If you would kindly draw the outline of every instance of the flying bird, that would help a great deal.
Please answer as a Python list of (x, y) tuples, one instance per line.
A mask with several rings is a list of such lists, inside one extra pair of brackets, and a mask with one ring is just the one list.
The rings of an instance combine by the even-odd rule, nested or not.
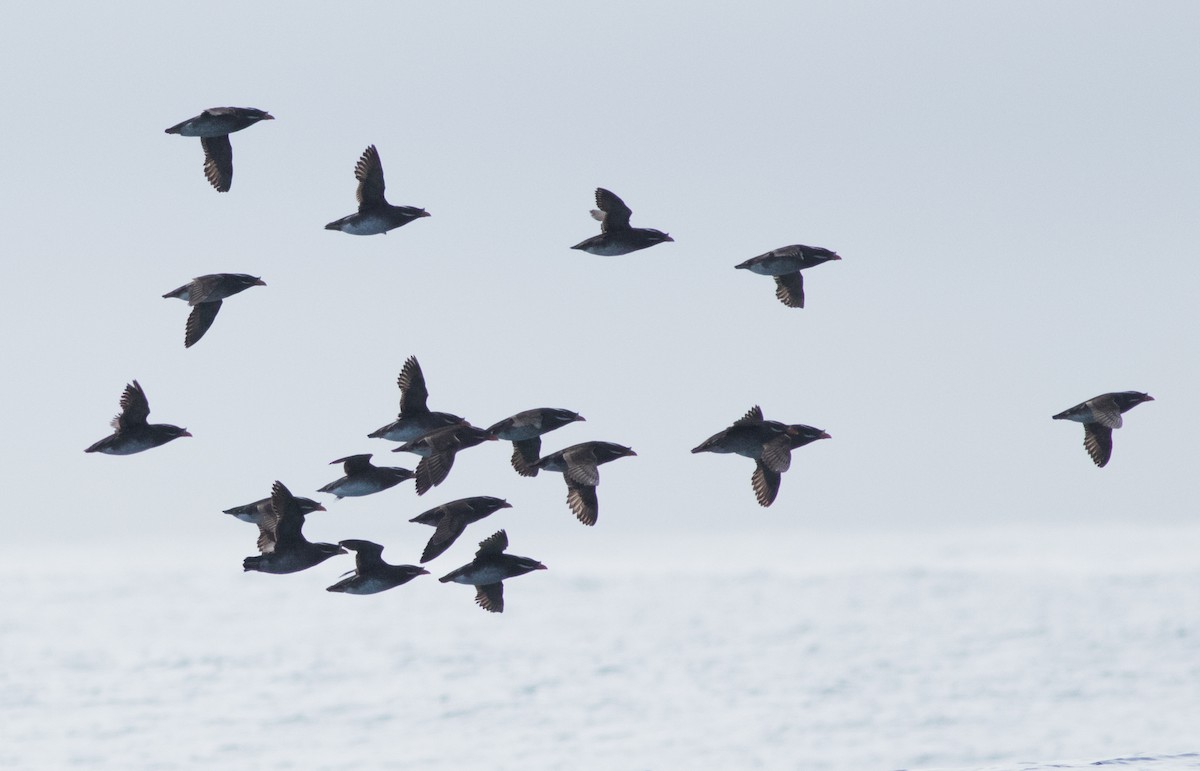
[(149, 424), (147, 420), (150, 410), (147, 398), (139, 382), (135, 380), (126, 386), (120, 400), (121, 412), (111, 420), (113, 433), (88, 447), (84, 452), (91, 453), (97, 452), (113, 455), (128, 455), (154, 448), (180, 437), (192, 437), (186, 429), (168, 424)]
[(725, 429), (709, 438), (693, 449), (692, 453), (710, 452), (722, 454), (731, 453), (756, 460), (756, 469), (752, 476), (752, 486), (757, 502), (764, 507), (770, 506), (777, 496), (781, 481), (781, 474), (790, 468), (791, 451), (817, 440), (831, 438), (824, 430), (801, 424), (789, 424), (764, 420), (761, 408), (756, 404), (741, 418)]
[(1084, 447), (1097, 467), (1104, 467), (1110, 459), (1112, 451), (1112, 430), (1123, 426), (1122, 414), (1141, 403), (1155, 400), (1144, 392), (1128, 391), (1106, 393), (1088, 400), (1057, 414), (1051, 417), (1056, 420), (1064, 419), (1082, 423), (1084, 427)]
[(259, 537), (257, 543), (261, 555), (244, 558), (243, 571), (256, 571), (274, 574), (286, 574), (308, 569), (336, 555), (347, 553), (340, 545), (308, 541), (302, 533), (305, 517), (304, 510), (284, 484), (276, 480), (272, 488), (271, 505), (271, 515), (259, 523)]
[[(257, 501), (228, 509), (222, 512), (245, 522), (258, 525), (273, 519), (272, 498), (268, 497)], [(325, 507), (317, 501), (304, 497), (292, 496), (301, 513), (305, 515), (314, 511), (326, 511)]]
[(576, 421), (582, 421), (586, 419), (571, 410), (553, 408), (536, 408), (518, 413), (491, 426), (488, 431), (501, 440), (513, 442), (512, 466), (520, 475), (530, 477), (537, 475), (538, 470), (535, 464), (540, 459), (541, 435)]
[(338, 498), (364, 496), (385, 490), (413, 477), (415, 472), (399, 467), (379, 467), (371, 464), (372, 453), (354, 455), (332, 461), (330, 465), (342, 463), (344, 467), (344, 476), (322, 487), (317, 491), (334, 494)]
[(260, 121), (275, 119), (269, 113), (255, 108), (218, 107), (204, 110), (200, 115), (193, 117), (165, 130), (166, 133), (200, 138), (205, 155), (204, 172), (206, 179), (218, 192), (226, 192), (230, 189), (233, 174), (232, 161), (232, 149), (228, 135), (246, 128)]
[(631, 211), (617, 195), (603, 188), (596, 188), (595, 195), (597, 209), (591, 211), (591, 216), (601, 222), (601, 234), (585, 239), (571, 248), (602, 256), (614, 256), (626, 254), (664, 242), (671, 242), (675, 239), (666, 233), (652, 228), (633, 228), (630, 224)]
[(185, 333), (185, 348), (189, 348), (200, 340), (213, 323), (224, 299), (254, 286), (266, 286), (265, 282), (259, 277), (243, 274), (220, 273), (196, 277), (190, 282), (161, 296), (165, 298), (177, 298), (186, 302), (193, 308), (186, 322)]
[(424, 512), (409, 521), (436, 527), (435, 531), (428, 542), (419, 562), (425, 563), (444, 553), (464, 531), (467, 525), (478, 521), (503, 508), (511, 508), (511, 504), (504, 500), (489, 496), (478, 496), (450, 502)]
[(738, 269), (746, 269), (756, 274), (774, 276), (777, 285), (776, 296), (784, 305), (794, 308), (804, 308), (804, 291), (802, 270), (810, 268), (832, 260), (841, 260), (840, 256), (828, 249), (801, 245), (791, 245), (776, 249), (745, 261), (734, 267)]
[(453, 465), (456, 453), (490, 440), (495, 441), (497, 437), (487, 431), (464, 422), (429, 432), (392, 450), (395, 452), (411, 452), (422, 457), (415, 471), (416, 480), (415, 484), (418, 495), (423, 495), (435, 486), (440, 485), (447, 477)]
[(592, 526), (596, 523), (598, 515), (598, 501), (596, 489), (599, 483), (599, 465), (624, 457), (637, 455), (630, 447), (603, 441), (591, 441), (574, 445), (550, 454), (538, 460), (536, 464), (537, 469), (563, 473), (568, 488), (567, 503), (572, 512), (583, 525)]
[(335, 230), (354, 235), (367, 235), (380, 234), (402, 226), (417, 219), (431, 215), (423, 209), (409, 206), (393, 206), (386, 201), (384, 176), (379, 153), (374, 145), (369, 145), (362, 154), (355, 167), (355, 177), (358, 181), (356, 194), (358, 205), (357, 212), (325, 225), (325, 229)]
[(541, 562), (530, 558), (507, 554), (508, 540), (505, 530), (500, 530), (480, 543), (473, 561), (447, 574), (438, 580), (443, 583), (450, 582), (477, 586), (476, 603), (489, 612), (502, 613), (504, 609), (503, 580), (546, 568)]
[(381, 556), (383, 546), (366, 540), (348, 539), (340, 541), (339, 545), (356, 553), (356, 567), (335, 584), (328, 587), (326, 591), (360, 595), (374, 594), (405, 584), (420, 575), (429, 574), (426, 569), (411, 565), (393, 565), (384, 561)]
[(397, 379), (397, 384), (401, 392), (399, 414), (397, 420), (368, 434), (369, 438), (380, 438), (400, 442), (410, 442), (433, 430), (466, 422), (464, 418), (444, 412), (432, 412), (427, 408), (428, 391), (422, 370), (415, 356), (410, 356), (405, 362)]

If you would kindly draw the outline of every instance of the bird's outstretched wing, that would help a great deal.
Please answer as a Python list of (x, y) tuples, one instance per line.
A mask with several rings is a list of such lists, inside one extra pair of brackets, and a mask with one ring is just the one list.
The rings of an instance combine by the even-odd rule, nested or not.
[(232, 162), (232, 149), (229, 136), (225, 134), (212, 137), (201, 137), (202, 147), (205, 153), (204, 172), (206, 178), (215, 189), (220, 192), (230, 191), (233, 171)]
[(356, 195), (360, 210), (385, 203), (385, 182), (380, 157), (375, 146), (370, 144), (362, 154), (355, 167), (355, 176), (359, 183), (357, 188)]
[(597, 188), (595, 192), (595, 200), (599, 211), (592, 213), (595, 218), (600, 220), (602, 232), (609, 232), (619, 230), (626, 230), (630, 228), (630, 220), (632, 212), (617, 195), (604, 188)]

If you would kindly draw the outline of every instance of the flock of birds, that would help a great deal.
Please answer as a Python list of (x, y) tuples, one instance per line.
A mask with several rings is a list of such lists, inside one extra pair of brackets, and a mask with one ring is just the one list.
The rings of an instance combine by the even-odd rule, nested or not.
[[(585, 418), (568, 409), (538, 408), (523, 411), (483, 429), (454, 414), (428, 410), (426, 380), (416, 357), (408, 357), (399, 375), (400, 407), (397, 419), (367, 435), (399, 443), (394, 452), (411, 452), (421, 458), (414, 470), (373, 465), (370, 454), (358, 454), (331, 461), (343, 466), (344, 476), (318, 489), (339, 499), (376, 494), (412, 478), (419, 496), (446, 480), (459, 452), (495, 439), (513, 443), (511, 465), (518, 474), (533, 478), (541, 471), (561, 473), (567, 484), (567, 505), (581, 523), (592, 527), (598, 518), (599, 465), (636, 454), (630, 447), (606, 441), (586, 441), (542, 456), (542, 435)], [(335, 544), (308, 541), (302, 533), (307, 513), (326, 510), (318, 501), (296, 495), (276, 480), (268, 497), (224, 512), (258, 527), (258, 554), (244, 559), (243, 570), (279, 574), (299, 572), (349, 550), (356, 554), (356, 567), (327, 591), (371, 595), (401, 585), (429, 571), (417, 565), (394, 565), (383, 561), (381, 544), (351, 538)], [(760, 506), (771, 506), (779, 492), (782, 473), (790, 468), (791, 451), (831, 435), (812, 426), (767, 420), (757, 404), (731, 425), (702, 442), (691, 451), (741, 455), (756, 462), (750, 485)], [(388, 204), (380, 155), (373, 144), (363, 152), (356, 165), (358, 211), (327, 224), (324, 228), (354, 235), (378, 235), (430, 215), (422, 208)], [(205, 157), (203, 174), (218, 192), (230, 191), (233, 173), (230, 134), (274, 117), (256, 108), (223, 107), (210, 109), (165, 130), (169, 134), (200, 138)], [(502, 529), (480, 542), (473, 560), (438, 579), (476, 587), (476, 603), (489, 612), (503, 612), (503, 580), (547, 568), (535, 559), (509, 554), (507, 533)], [(110, 434), (85, 450), (118, 456), (138, 453), (192, 434), (176, 425), (148, 423), (149, 402), (136, 379), (126, 386)], [(598, 187), (591, 215), (601, 223), (601, 232), (571, 247), (596, 255), (618, 256), (674, 240), (658, 229), (631, 227), (631, 209), (614, 193)], [(1096, 466), (1105, 467), (1112, 454), (1112, 430), (1122, 426), (1122, 414), (1153, 397), (1139, 391), (1103, 393), (1051, 417), (1083, 423), (1085, 448)], [(197, 343), (213, 323), (224, 300), (251, 287), (266, 285), (259, 276), (223, 273), (201, 276), (162, 296), (186, 301), (191, 308), (185, 327), (185, 348)], [(803, 271), (841, 257), (826, 248), (790, 244), (734, 266), (776, 279), (776, 297), (789, 308), (804, 308)], [(409, 520), (435, 528), (419, 560), (422, 565), (442, 555), (470, 525), (511, 504), (499, 498), (478, 496), (445, 503)]]

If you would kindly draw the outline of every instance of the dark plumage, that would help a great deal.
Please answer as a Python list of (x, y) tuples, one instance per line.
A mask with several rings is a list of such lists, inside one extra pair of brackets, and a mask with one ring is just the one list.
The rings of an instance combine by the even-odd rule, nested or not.
[(344, 476), (322, 487), (317, 491), (334, 494), (338, 498), (370, 495), (392, 487), (414, 476), (414, 472), (400, 467), (377, 467), (370, 462), (372, 454), (358, 454), (332, 461), (330, 465), (344, 463)]
[(161, 296), (165, 298), (176, 298), (186, 301), (192, 308), (185, 327), (185, 348), (189, 348), (197, 342), (211, 326), (225, 298), (241, 292), (253, 286), (263, 286), (267, 285), (259, 277), (243, 274), (220, 273), (196, 277), (190, 282)]
[(476, 603), (486, 611), (499, 613), (504, 611), (503, 580), (538, 570), (546, 570), (546, 566), (534, 559), (504, 553), (508, 546), (506, 531), (500, 530), (480, 543), (473, 561), (441, 577), (438, 581), (473, 585), (477, 587)]
[(283, 574), (297, 572), (314, 566), (333, 556), (346, 553), (345, 549), (335, 544), (309, 542), (302, 533), (305, 517), (304, 510), (283, 483), (276, 481), (273, 486), (271, 500), (271, 515), (263, 518), (259, 525), (259, 536), (257, 544), (261, 554), (245, 558), (243, 562), (244, 571), (256, 571), (275, 574)]
[(356, 552), (356, 568), (335, 584), (328, 587), (326, 591), (360, 595), (375, 594), (405, 584), (420, 575), (429, 574), (424, 568), (411, 565), (393, 565), (384, 561), (381, 556), (384, 546), (368, 541), (355, 539), (341, 540), (338, 545)]
[(409, 521), (429, 525), (436, 528), (425, 548), (420, 560), (421, 563), (428, 562), (445, 552), (465, 530), (466, 526), (480, 520), (501, 509), (512, 507), (507, 501), (489, 496), (478, 496), (453, 501), (429, 510)]
[(593, 217), (601, 222), (601, 234), (584, 240), (571, 248), (602, 256), (614, 256), (626, 254), (664, 242), (674, 241), (667, 233), (651, 228), (633, 228), (630, 224), (631, 211), (617, 195), (603, 188), (596, 188), (595, 195), (597, 209), (590, 212)]
[(738, 269), (747, 269), (756, 274), (774, 276), (777, 285), (776, 296), (787, 307), (804, 308), (804, 294), (802, 270), (833, 260), (841, 260), (840, 256), (828, 249), (799, 245), (791, 245), (776, 249), (745, 261), (734, 267)]
[(401, 392), (400, 408), (397, 420), (368, 434), (369, 438), (381, 438), (399, 442), (409, 442), (431, 431), (466, 422), (462, 417), (444, 412), (431, 412), (427, 406), (428, 392), (422, 370), (415, 356), (410, 356), (405, 362), (396, 382)]
[[(272, 498), (268, 497), (251, 503), (231, 508), (222, 512), (235, 517), (242, 521), (258, 525), (268, 521), (268, 516), (273, 519)], [(305, 515), (314, 511), (326, 511), (325, 507), (317, 501), (305, 497), (293, 496), (295, 502), (299, 509), (301, 514)]]
[(777, 496), (781, 481), (781, 474), (790, 467), (791, 451), (819, 439), (831, 438), (825, 431), (802, 424), (789, 424), (764, 420), (760, 407), (755, 405), (741, 418), (729, 427), (709, 438), (693, 449), (692, 453), (710, 452), (738, 454), (755, 460), (756, 469), (752, 476), (752, 486), (758, 503), (765, 507), (770, 506)]
[(596, 523), (598, 515), (598, 501), (596, 489), (599, 483), (599, 465), (627, 456), (637, 456), (631, 448), (610, 442), (591, 441), (574, 445), (550, 454), (538, 460), (536, 465), (538, 469), (563, 473), (568, 488), (567, 503), (572, 512), (583, 525), (592, 526)]
[(1088, 400), (1057, 414), (1051, 417), (1057, 420), (1063, 419), (1083, 423), (1085, 432), (1084, 446), (1096, 466), (1104, 467), (1110, 459), (1112, 451), (1112, 430), (1123, 426), (1122, 414), (1141, 403), (1155, 400), (1144, 392), (1128, 391), (1106, 393)]
[(186, 429), (168, 424), (149, 424), (147, 420), (150, 410), (146, 396), (139, 383), (135, 380), (125, 388), (120, 401), (121, 412), (111, 420), (113, 433), (88, 447), (84, 452), (91, 453), (97, 452), (113, 455), (129, 455), (156, 447), (178, 438), (192, 436)]
[(483, 429), (472, 426), (465, 422), (429, 432), (393, 450), (393, 452), (411, 452), (422, 457), (415, 471), (416, 480), (415, 484), (418, 495), (422, 495), (433, 487), (441, 484), (446, 478), (453, 465), (457, 452), (477, 445), (485, 441), (496, 440), (496, 436)]
[(262, 120), (274, 120), (273, 116), (256, 108), (220, 107), (203, 110), (201, 114), (165, 130), (166, 133), (200, 138), (205, 155), (204, 172), (206, 179), (218, 192), (226, 192), (230, 189), (233, 171), (232, 164), (232, 149), (228, 135), (248, 127)]
[(384, 177), (380, 157), (375, 146), (370, 144), (362, 154), (355, 167), (355, 177), (358, 181), (356, 194), (358, 205), (357, 212), (325, 225), (325, 229), (336, 230), (355, 235), (370, 235), (384, 233), (420, 218), (431, 216), (424, 209), (408, 206), (393, 206), (386, 201)]
[(529, 477), (536, 476), (538, 472), (536, 464), (540, 457), (541, 435), (576, 421), (585, 421), (583, 417), (573, 411), (555, 408), (536, 408), (518, 413), (491, 426), (488, 431), (502, 440), (513, 442), (514, 448), (511, 462), (513, 467), (520, 475)]

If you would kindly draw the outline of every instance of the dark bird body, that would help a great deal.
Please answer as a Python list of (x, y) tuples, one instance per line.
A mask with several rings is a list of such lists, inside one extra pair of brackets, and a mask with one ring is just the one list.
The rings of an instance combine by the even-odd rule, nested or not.
[(308, 541), (302, 533), (305, 517), (304, 509), (286, 487), (277, 480), (273, 485), (271, 500), (271, 515), (259, 523), (259, 536), (257, 544), (261, 555), (244, 558), (243, 564), (244, 571), (256, 571), (274, 574), (286, 574), (308, 569), (332, 557), (347, 552), (339, 545)]
[(1084, 444), (1086, 450), (1097, 467), (1104, 467), (1110, 459), (1112, 451), (1112, 430), (1123, 426), (1122, 414), (1143, 402), (1155, 400), (1144, 392), (1127, 391), (1102, 394), (1052, 416), (1055, 420), (1069, 420), (1082, 423), (1085, 431)]
[(200, 137), (205, 156), (204, 171), (207, 180), (218, 192), (226, 192), (231, 188), (232, 174), (232, 149), (228, 134), (247, 128), (262, 120), (274, 120), (273, 116), (257, 108), (219, 107), (204, 110), (201, 114), (165, 130), (169, 134), (177, 134), (188, 137)]
[(422, 458), (415, 471), (416, 480), (415, 484), (418, 495), (422, 495), (433, 487), (441, 484), (447, 477), (454, 463), (456, 453), (490, 440), (496, 440), (496, 436), (487, 431), (464, 422), (429, 432), (393, 450), (393, 452), (412, 452)]
[(405, 584), (420, 575), (429, 574), (424, 568), (411, 565), (393, 565), (384, 561), (381, 556), (383, 547), (373, 542), (355, 539), (341, 540), (338, 545), (356, 552), (356, 569), (332, 586), (327, 587), (326, 591), (360, 595), (375, 594)]
[(598, 500), (596, 489), (599, 483), (599, 465), (624, 457), (637, 455), (631, 448), (610, 442), (591, 441), (574, 445), (550, 454), (538, 460), (536, 464), (537, 469), (563, 473), (568, 489), (567, 502), (572, 512), (583, 525), (593, 526), (598, 517)]
[(585, 421), (583, 417), (573, 411), (555, 408), (536, 408), (518, 413), (491, 426), (487, 431), (496, 435), (498, 439), (513, 442), (514, 448), (511, 462), (513, 467), (520, 475), (530, 477), (537, 475), (538, 470), (535, 464), (540, 459), (541, 435), (576, 421)]
[(113, 455), (128, 455), (154, 448), (180, 437), (192, 437), (186, 429), (168, 424), (149, 424), (147, 420), (150, 410), (146, 396), (139, 383), (135, 380), (125, 388), (120, 401), (121, 412), (111, 420), (113, 433), (88, 447), (84, 452), (91, 453), (96, 452)]
[(765, 507), (771, 505), (777, 496), (781, 481), (781, 474), (790, 467), (791, 451), (817, 440), (831, 438), (825, 431), (802, 424), (789, 424), (764, 420), (761, 409), (756, 405), (731, 426), (709, 438), (693, 449), (692, 453), (708, 452), (737, 454), (755, 460), (756, 469), (752, 476), (752, 485), (758, 503)]
[(224, 299), (241, 292), (253, 286), (266, 286), (261, 278), (244, 274), (219, 273), (201, 276), (178, 288), (162, 295), (163, 298), (177, 298), (186, 302), (193, 308), (186, 322), (185, 333), (185, 348), (189, 348), (197, 342), (212, 325)]
[(370, 462), (372, 454), (358, 454), (332, 461), (330, 465), (340, 463), (344, 464), (344, 476), (322, 487), (317, 491), (333, 494), (338, 498), (370, 495), (390, 488), (414, 476), (414, 472), (400, 467), (377, 467)]
[(590, 211), (593, 217), (601, 222), (602, 232), (585, 240), (570, 248), (601, 256), (616, 256), (647, 248), (662, 242), (672, 242), (673, 238), (666, 233), (652, 228), (634, 228), (630, 226), (631, 211), (617, 195), (603, 188), (596, 188), (595, 195), (597, 209)]
[(804, 308), (804, 292), (802, 270), (817, 266), (831, 260), (841, 260), (840, 256), (828, 249), (799, 245), (792, 245), (779, 248), (745, 261), (734, 267), (738, 269), (745, 269), (760, 275), (774, 276), (777, 285), (776, 296), (787, 307)]
[(420, 218), (431, 216), (425, 210), (417, 207), (390, 205), (385, 198), (385, 182), (380, 158), (376, 146), (370, 145), (362, 154), (355, 168), (355, 177), (358, 181), (356, 194), (358, 205), (357, 212), (325, 225), (325, 229), (335, 230), (354, 235), (369, 235), (385, 233)]
[(396, 382), (401, 392), (400, 408), (397, 420), (368, 434), (369, 438), (380, 438), (400, 442), (410, 442), (432, 431), (466, 422), (462, 417), (442, 412), (432, 412), (427, 408), (428, 392), (422, 370), (415, 356), (411, 356), (405, 362)]
[[(242, 521), (258, 525), (273, 519), (272, 498), (268, 497), (251, 503), (224, 510), (223, 513), (233, 516)], [(323, 505), (309, 498), (294, 496), (296, 504), (303, 515), (316, 511), (327, 511)]]
[(477, 586), (476, 603), (482, 608), (490, 612), (503, 612), (504, 606), (502, 581), (537, 570), (546, 570), (546, 566), (534, 559), (504, 553), (508, 546), (506, 531), (500, 530), (480, 543), (473, 561), (439, 578), (440, 583), (452, 582)]
[(436, 528), (421, 556), (420, 562), (425, 563), (444, 553), (464, 531), (469, 524), (476, 522), (503, 508), (510, 508), (511, 504), (504, 500), (489, 496), (478, 496), (453, 501), (429, 510), (409, 521), (432, 526)]

